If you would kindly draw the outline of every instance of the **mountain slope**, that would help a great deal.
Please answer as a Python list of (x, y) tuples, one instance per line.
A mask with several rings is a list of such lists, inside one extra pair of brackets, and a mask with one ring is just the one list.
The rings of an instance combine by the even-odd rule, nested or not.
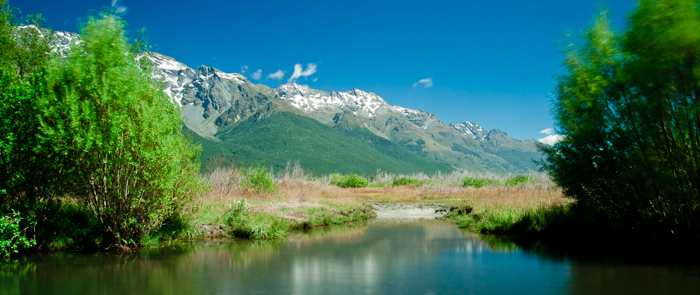
[(313, 119), (288, 112), (276, 112), (264, 118), (244, 120), (227, 131), (216, 134), (221, 141), (217, 142), (202, 137), (196, 138), (207, 151), (201, 159), (204, 164), (219, 156), (229, 156), (245, 165), (254, 165), (260, 162), (278, 169), (283, 168), (290, 162), (298, 162), (306, 171), (317, 175), (336, 172), (372, 175), (380, 168), (384, 171), (392, 173), (402, 173), (448, 171), (453, 169), (412, 154), (386, 140), (368, 133), (364, 139), (373, 142), (371, 146), (358, 139), (346, 136), (338, 131)]
[[(202, 66), (196, 71), (170, 57), (151, 52), (148, 56), (156, 66), (155, 79), (163, 81), (164, 89), (173, 102), (182, 107), (182, 118), (186, 126), (203, 137), (216, 140), (213, 136), (223, 127), (245, 120), (254, 114), (261, 116), (266, 116), (277, 110), (292, 112), (298, 112), (298, 110), (287, 103), (279, 99), (274, 91), (265, 85), (252, 83), (242, 75), (225, 73), (215, 68)], [(267, 109), (267, 112), (260, 113), (260, 109)]]
[[(274, 89), (264, 85), (251, 83), (245, 76), (235, 73), (226, 73), (212, 67), (202, 66), (195, 70), (167, 56), (153, 52), (140, 56), (149, 58), (155, 66), (154, 79), (162, 82), (164, 91), (173, 103), (181, 107), (184, 125), (203, 140), (208, 140), (207, 144), (203, 144), (205, 154), (226, 154), (231, 157), (235, 155), (246, 163), (265, 159), (264, 150), (275, 150), (274, 156), (285, 155), (303, 158), (298, 152), (289, 150), (284, 153), (270, 146), (262, 146), (240, 128), (253, 128), (251, 121), (257, 124), (279, 113), (290, 113), (309, 117), (336, 130), (340, 134), (354, 139), (367, 147), (400, 162), (416, 163), (412, 168), (439, 165), (429, 169), (465, 169), (476, 172), (490, 172), (499, 174), (524, 173), (538, 169), (532, 161), (542, 159), (534, 140), (519, 141), (498, 130), (487, 131), (476, 123), (472, 122), (446, 124), (433, 114), (420, 110), (415, 110), (389, 104), (376, 94), (355, 89), (345, 92), (327, 92), (291, 83), (281, 85)], [(286, 124), (278, 122), (273, 125), (287, 131), (286, 135), (266, 128), (258, 136), (269, 143), (286, 143), (264, 135), (276, 133), (282, 138), (288, 134), (304, 134), (304, 129), (294, 130), (289, 128), (308, 128), (307, 124), (298, 124), (299, 120)], [(68, 44), (80, 42), (80, 36), (72, 33), (47, 31), (57, 50), (63, 55), (69, 50)], [(309, 151), (300, 143), (290, 147)], [(289, 116), (282, 116), (275, 119), (296, 120)], [(228, 142), (226, 148), (217, 143), (223, 140)], [(249, 136), (237, 141), (234, 136)], [(382, 165), (374, 168), (390, 169)], [(329, 146), (323, 146), (329, 150), (335, 150)]]
[[(298, 108), (306, 115), (340, 130), (352, 130), (358, 128), (365, 128), (378, 136), (383, 137), (423, 157), (457, 168), (478, 172), (490, 172), (500, 174), (525, 173), (536, 169), (533, 161), (541, 158), (534, 142), (522, 141), (506, 136), (509, 140), (493, 141), (485, 129), (473, 122), (447, 125), (433, 114), (420, 110), (415, 110), (389, 104), (374, 93), (369, 93), (356, 89), (346, 92), (325, 92), (289, 82), (274, 89), (280, 98)], [(511, 145), (500, 150), (492, 148), (505, 141)]]

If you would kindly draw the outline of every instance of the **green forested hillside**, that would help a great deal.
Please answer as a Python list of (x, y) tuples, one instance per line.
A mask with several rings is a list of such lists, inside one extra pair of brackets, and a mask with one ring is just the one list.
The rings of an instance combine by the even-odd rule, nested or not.
[(319, 175), (337, 172), (342, 173), (354, 173), (372, 175), (379, 169), (391, 173), (409, 173), (421, 171), (429, 173), (437, 171), (449, 171), (451, 168), (416, 155), (386, 140), (368, 132), (356, 131), (348, 131), (348, 136), (313, 119), (287, 112), (278, 112), (265, 119), (250, 119), (239, 123), (215, 135), (222, 141), (218, 142), (200, 137), (192, 133), (193, 140), (202, 144), (202, 167), (206, 170), (213, 160), (222, 156), (237, 163), (248, 166), (260, 163), (280, 169), (285, 167), (289, 162), (299, 162), (306, 172)]

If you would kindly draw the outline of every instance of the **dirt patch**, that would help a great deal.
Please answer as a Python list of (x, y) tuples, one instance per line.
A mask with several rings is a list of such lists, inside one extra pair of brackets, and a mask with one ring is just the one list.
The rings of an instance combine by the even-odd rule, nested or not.
[(442, 217), (453, 208), (451, 205), (440, 203), (415, 203), (393, 202), (384, 202), (380, 203), (369, 203), (375, 210), (378, 219), (434, 219)]

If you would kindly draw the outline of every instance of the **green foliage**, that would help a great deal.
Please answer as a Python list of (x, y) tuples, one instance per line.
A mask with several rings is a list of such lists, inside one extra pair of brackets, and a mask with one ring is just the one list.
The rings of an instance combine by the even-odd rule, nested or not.
[(82, 30), (83, 42), (73, 47), (65, 60), (54, 60), (49, 65), (45, 79), (40, 86), (41, 95), (38, 102), (41, 111), (38, 116), (41, 125), (40, 150), (60, 155), (55, 162), (70, 185), (70, 193), (80, 198), (99, 220), (106, 239), (117, 248), (125, 249), (137, 245), (142, 235), (160, 227), (162, 222), (181, 208), (190, 197), (202, 189), (196, 174), (198, 151), (182, 134), (178, 110), (150, 78), (150, 73), (142, 71), (130, 50), (123, 31), (124, 22), (114, 15), (103, 15), (100, 19), (90, 18)]
[(462, 205), (448, 212), (446, 217), (458, 226), (464, 228), (483, 233), (487, 233), (540, 236), (549, 235), (559, 238), (570, 238), (580, 234), (586, 228), (581, 226), (582, 221), (590, 223), (591, 221), (584, 218), (578, 219), (582, 216), (570, 213), (570, 206), (563, 205), (551, 207), (521, 208), (516, 208), (504, 206), (494, 206), (488, 207), (478, 212), (474, 212), (473, 208), (469, 205)]
[(408, 185), (413, 186), (420, 186), (426, 183), (428, 181), (426, 180), (421, 180), (413, 178), (407, 177), (400, 177), (394, 179), (392, 184), (394, 185), (392, 186), (404, 186)]
[(36, 221), (30, 216), (29, 218), (28, 226), (22, 229), (20, 224), (22, 220), (20, 212), (13, 210), (11, 214), (0, 216), (0, 257), (7, 257), (12, 254), (17, 253), (19, 248), (24, 247), (31, 247), (36, 245), (36, 240), (33, 238), (27, 238), (26, 233), (27, 229), (31, 227), (32, 228), (36, 225)]
[(602, 15), (586, 33), (587, 44), (569, 47), (564, 65), (566, 73), (559, 78), (553, 105), (558, 132), (564, 136), (563, 140), (550, 148), (545, 148), (546, 158), (544, 168), (551, 173), (553, 180), (563, 188), (566, 195), (576, 199), (576, 206), (597, 210), (609, 225), (609, 229), (624, 235), (636, 235), (658, 238), (683, 239), (700, 239), (700, 105), (700, 61), (700, 14), (695, 0), (663, 0), (659, 1), (640, 1), (638, 10), (629, 17), (629, 30), (618, 36), (611, 31), (606, 16)]
[(529, 175), (517, 175), (506, 178), (503, 182), (503, 185), (509, 187), (521, 186), (529, 184), (533, 184), (535, 183), (535, 179)]
[(287, 233), (286, 230), (292, 226), (289, 223), (286, 219), (277, 217), (268, 213), (260, 212), (252, 213), (249, 209), (250, 205), (243, 199), (232, 204), (232, 208), (226, 219), (226, 224), (231, 227), (231, 234), (235, 237), (241, 238), (262, 239), (277, 239), (286, 237)]
[(331, 175), (331, 182), (332, 184), (342, 188), (347, 188), (351, 187), (355, 188), (364, 187), (368, 187), (369, 181), (365, 178), (356, 174), (345, 175), (336, 173)]
[(63, 202), (56, 200), (52, 200), (37, 204), (33, 209), (37, 216), (36, 239), (40, 247), (49, 251), (68, 250), (84, 252), (97, 250), (102, 239), (99, 219), (87, 208), (74, 202)]
[(486, 178), (468, 177), (464, 178), (462, 182), (464, 187), (470, 187), (479, 188), (487, 186), (490, 186), (498, 184), (498, 182), (492, 179)]
[(274, 193), (277, 189), (277, 184), (266, 168), (261, 167), (263, 166), (259, 166), (255, 168), (249, 168), (245, 171), (244, 175), (245, 179), (242, 185), (245, 189), (249, 190), (253, 190), (258, 192), (263, 191), (267, 193)]
[(30, 17), (24, 22), (33, 25), (22, 28), (17, 27), (22, 23), (17, 15), (7, 4), (7, 0), (0, 0), (0, 72), (0, 204), (7, 204), (11, 202), (20, 202), (31, 206), (38, 201), (61, 193), (61, 182), (54, 164), (54, 156), (49, 152), (39, 152), (35, 150), (39, 143), (38, 135), (40, 126), (35, 117), (40, 111), (37, 105), (37, 85), (43, 78), (46, 65), (51, 57), (47, 38), (42, 37), (40, 31), (41, 16)]

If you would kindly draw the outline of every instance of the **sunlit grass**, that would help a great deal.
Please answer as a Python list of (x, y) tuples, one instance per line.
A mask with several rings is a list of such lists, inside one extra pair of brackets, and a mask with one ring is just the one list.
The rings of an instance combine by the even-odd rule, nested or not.
[[(293, 166), (276, 173), (270, 169), (266, 177), (272, 180), (276, 189), (272, 191), (246, 189), (246, 170), (218, 168), (208, 175), (211, 188), (210, 192), (196, 198), (191, 206), (192, 224), (225, 225), (236, 203), (245, 200), (249, 206), (249, 218), (237, 222), (249, 224), (243, 226), (264, 228), (265, 224), (277, 224), (280, 233), (260, 234), (238, 234), (250, 237), (285, 237), (290, 230), (322, 226), (371, 218), (366, 204), (374, 202), (426, 202), (443, 203), (454, 206), (467, 206), (472, 209), (469, 214), (450, 217), (458, 225), (476, 231), (502, 231), (528, 216), (533, 216), (542, 208), (552, 208), (570, 203), (545, 175), (535, 174), (502, 177), (491, 175), (477, 175), (465, 172), (439, 173), (430, 176), (423, 174), (403, 175), (377, 174), (367, 186), (342, 188), (336, 185), (339, 175), (329, 175), (322, 177), (307, 176), (299, 166)], [(474, 179), (488, 179), (478, 182), (485, 185), (466, 185), (475, 183)]]

